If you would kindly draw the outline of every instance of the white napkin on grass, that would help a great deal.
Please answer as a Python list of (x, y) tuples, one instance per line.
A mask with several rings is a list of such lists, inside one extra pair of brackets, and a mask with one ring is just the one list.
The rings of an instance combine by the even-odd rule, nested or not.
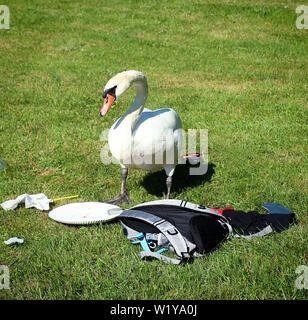
[(15, 237), (11, 238), (3, 242), (7, 245), (11, 245), (16, 243), (20, 244), (24, 243), (24, 238), (20, 238)]
[(25, 208), (29, 208), (34, 207), (40, 210), (49, 210), (49, 203), (54, 201), (52, 199), (48, 199), (46, 195), (42, 193), (38, 194), (31, 195), (27, 194), (23, 194), (19, 196), (16, 199), (12, 200), (8, 200), (2, 203), (1, 202), (1, 206), (5, 211), (16, 209), (19, 204), (21, 203), (25, 203)]

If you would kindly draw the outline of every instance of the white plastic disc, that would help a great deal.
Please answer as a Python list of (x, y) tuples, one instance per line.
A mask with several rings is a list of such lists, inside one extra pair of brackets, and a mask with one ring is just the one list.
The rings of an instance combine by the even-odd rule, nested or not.
[(106, 222), (114, 219), (118, 217), (121, 213), (123, 209), (115, 205), (105, 203), (97, 202), (78, 202), (76, 203), (72, 203), (61, 206), (54, 209), (49, 213), (49, 217), (54, 220), (66, 224), (71, 224), (75, 225), (86, 224), (92, 224), (102, 222)]

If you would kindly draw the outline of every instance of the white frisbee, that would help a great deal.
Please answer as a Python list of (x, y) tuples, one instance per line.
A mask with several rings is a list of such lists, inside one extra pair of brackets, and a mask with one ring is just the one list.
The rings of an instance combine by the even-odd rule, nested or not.
[(68, 224), (78, 225), (85, 224), (91, 224), (110, 221), (118, 217), (122, 213), (123, 209), (115, 205), (105, 203), (97, 202), (78, 202), (76, 203), (72, 203), (61, 206), (54, 209), (49, 213), (49, 217), (54, 220), (61, 223)]

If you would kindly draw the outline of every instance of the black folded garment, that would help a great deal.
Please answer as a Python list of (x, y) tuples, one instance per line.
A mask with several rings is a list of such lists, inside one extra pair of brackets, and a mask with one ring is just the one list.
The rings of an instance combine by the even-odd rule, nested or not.
[(222, 211), (223, 216), (225, 216), (229, 221), (235, 233), (236, 234), (241, 237), (250, 238), (257, 236), (263, 236), (274, 231), (279, 232), (289, 228), (290, 224), (295, 223), (295, 214), (288, 209), (281, 205), (273, 203), (269, 203), (262, 206), (267, 209), (270, 214), (261, 214), (256, 211), (250, 211), (246, 212), (239, 210), (235, 210), (227, 208)]

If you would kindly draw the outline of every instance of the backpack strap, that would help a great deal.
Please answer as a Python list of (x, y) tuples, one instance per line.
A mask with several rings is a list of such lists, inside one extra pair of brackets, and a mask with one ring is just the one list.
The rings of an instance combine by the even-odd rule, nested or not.
[(188, 251), (188, 247), (185, 240), (182, 235), (176, 227), (166, 220), (154, 215), (144, 211), (140, 210), (130, 210), (128, 209), (121, 213), (120, 217), (127, 218), (131, 218), (141, 220), (156, 227), (169, 241), (173, 247), (176, 255), (182, 259), (189, 258), (190, 256)]
[(140, 244), (142, 247), (144, 251), (148, 251), (149, 252), (151, 251), (149, 245), (149, 244), (146, 239), (143, 233), (139, 233), (138, 237), (137, 235), (138, 240), (134, 241), (132, 241), (132, 244)]
[(171, 263), (176, 265), (180, 264), (181, 260), (168, 257), (161, 254), (157, 252), (141, 251), (139, 254), (142, 259), (150, 258), (154, 258), (162, 261), (165, 263)]

